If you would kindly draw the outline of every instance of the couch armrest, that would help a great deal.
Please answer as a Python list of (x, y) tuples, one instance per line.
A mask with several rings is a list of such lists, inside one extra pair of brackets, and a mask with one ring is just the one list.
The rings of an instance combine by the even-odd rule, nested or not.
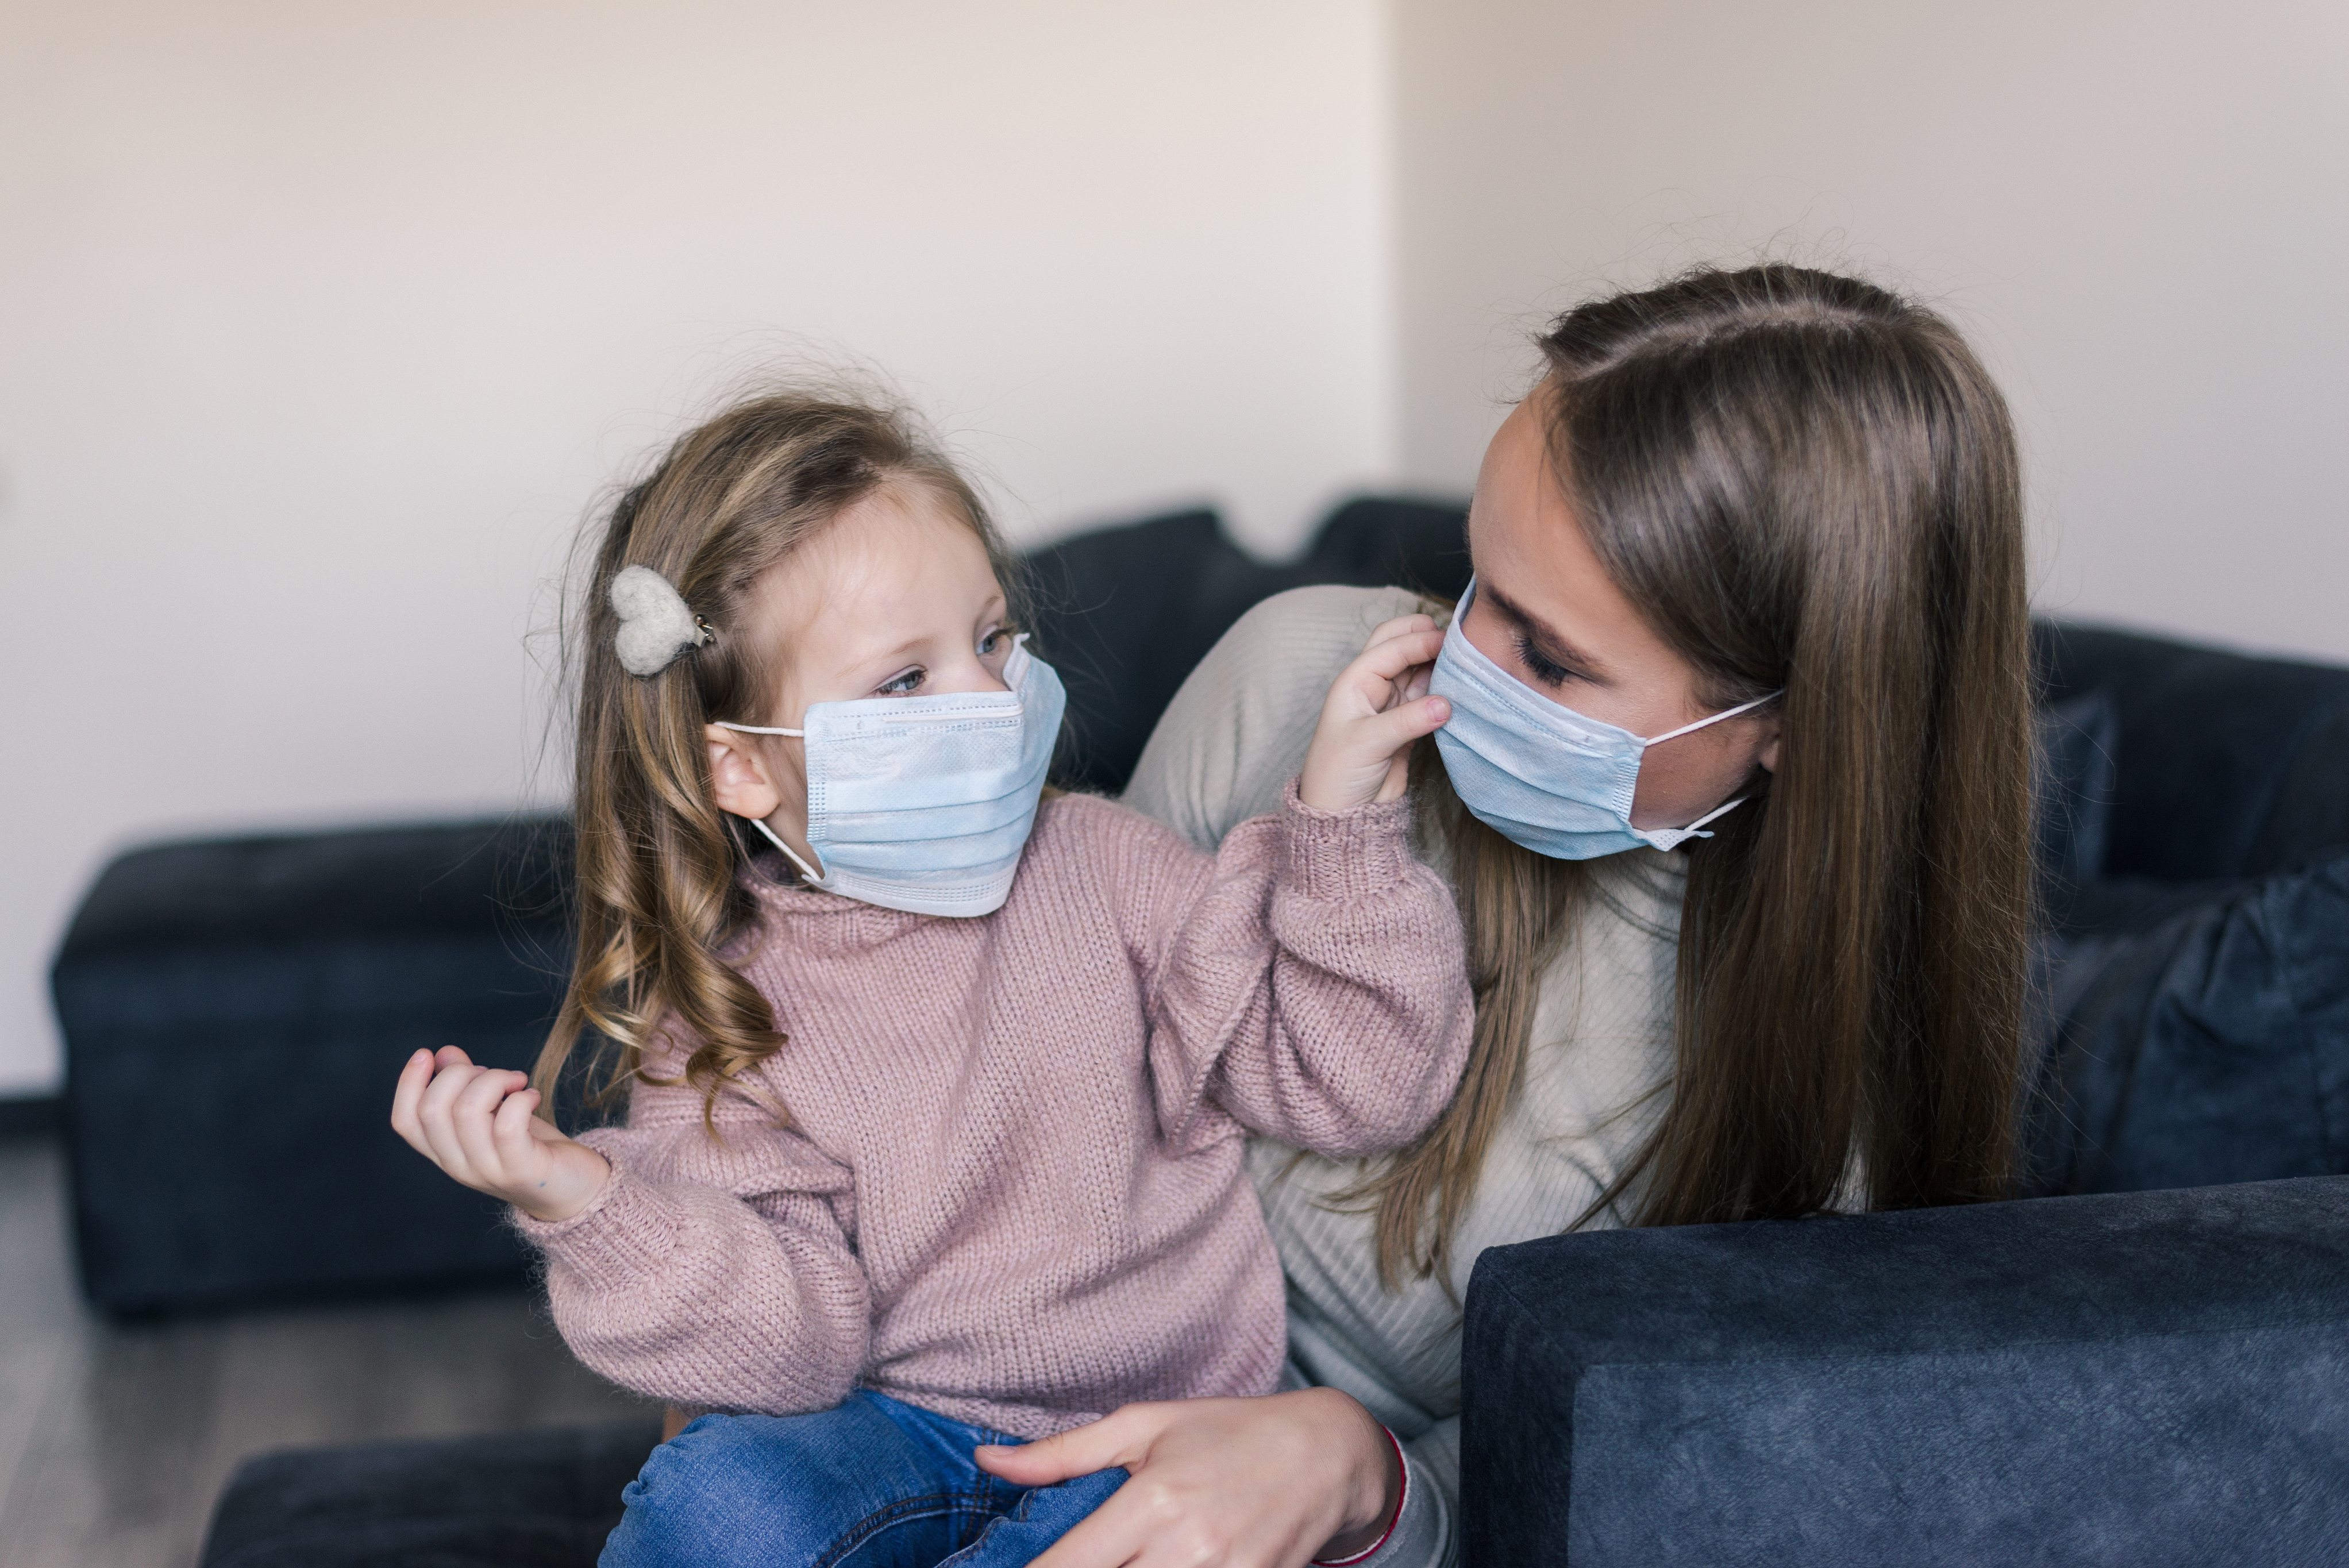
[(1464, 1329), (1462, 1529), (1470, 1564), (1635, 1563), (2323, 1563), (2349, 1560), (2349, 1178), (2324, 1178), (1794, 1222), (1583, 1233), (1487, 1250), (1471, 1279)]

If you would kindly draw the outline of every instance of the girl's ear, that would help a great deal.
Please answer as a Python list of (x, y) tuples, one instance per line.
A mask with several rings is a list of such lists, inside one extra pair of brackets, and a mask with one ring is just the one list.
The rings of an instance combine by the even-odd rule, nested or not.
[(1775, 775), (1779, 763), (1782, 734), (1779, 717), (1775, 711), (1765, 718), (1763, 740), (1757, 757), (1758, 764), (1763, 770)]
[(705, 740), (709, 764), (714, 802), (723, 810), (736, 816), (762, 820), (773, 815), (782, 804), (782, 794), (765, 758), (749, 743), (751, 738), (716, 725), (705, 726)]

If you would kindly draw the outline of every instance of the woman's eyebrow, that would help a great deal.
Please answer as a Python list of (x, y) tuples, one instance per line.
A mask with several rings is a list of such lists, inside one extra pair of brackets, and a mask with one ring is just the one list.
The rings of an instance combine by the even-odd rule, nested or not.
[(1517, 626), (1545, 660), (1571, 671), (1596, 685), (1613, 685), (1613, 677), (1604, 662), (1593, 657), (1556, 629), (1497, 591), (1480, 583), (1476, 592), (1489, 599), (1495, 608)]

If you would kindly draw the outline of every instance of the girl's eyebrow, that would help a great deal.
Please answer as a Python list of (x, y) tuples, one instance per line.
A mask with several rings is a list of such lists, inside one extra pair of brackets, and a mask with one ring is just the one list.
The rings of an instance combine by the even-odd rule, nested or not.
[(1534, 644), (1536, 652), (1549, 662), (1570, 670), (1597, 686), (1613, 685), (1613, 677), (1604, 662), (1590, 655), (1552, 626), (1487, 584), (1479, 583), (1476, 591)]

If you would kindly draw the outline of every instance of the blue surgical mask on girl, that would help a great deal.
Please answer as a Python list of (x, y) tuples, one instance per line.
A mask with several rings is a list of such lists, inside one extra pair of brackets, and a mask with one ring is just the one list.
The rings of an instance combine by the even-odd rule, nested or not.
[(721, 723), (734, 731), (803, 738), (807, 784), (807, 842), (820, 864), (811, 867), (761, 820), (752, 822), (816, 888), (883, 907), (926, 914), (968, 916), (989, 914), (1005, 903), (1035, 816), (1062, 717), (1066, 697), (1057, 673), (1028, 652), (1021, 635), (1003, 668), (1007, 691), (812, 703), (798, 729)]
[(1669, 851), (1689, 839), (1712, 836), (1698, 830), (1744, 801), (1735, 798), (1683, 828), (1640, 830), (1630, 818), (1643, 752), (1648, 748), (1770, 702), (1776, 692), (1656, 737), (1642, 738), (1550, 700), (1502, 669), (1469, 641), (1462, 628), (1475, 587), (1473, 579), (1448, 628), (1428, 688), (1451, 703), (1451, 717), (1434, 735), (1454, 790), (1475, 816), (1514, 842), (1543, 856), (1571, 861), (1596, 858), (1646, 845)]

